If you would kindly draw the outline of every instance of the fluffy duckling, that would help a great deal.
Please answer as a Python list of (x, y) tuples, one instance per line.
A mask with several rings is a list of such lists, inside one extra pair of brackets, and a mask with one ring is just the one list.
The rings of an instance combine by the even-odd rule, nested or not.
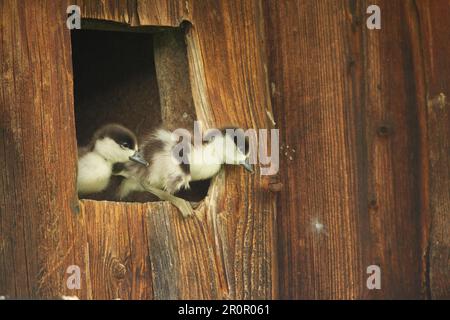
[(148, 162), (144, 159), (138, 150), (138, 145), (136, 135), (128, 129), (118, 124), (107, 124), (98, 129), (94, 134), (89, 144), (85, 147), (79, 148), (78, 153), (78, 171), (77, 182), (78, 194), (83, 195), (97, 193), (106, 189), (109, 183), (111, 177), (114, 173), (112, 169), (131, 161), (143, 167), (148, 166)]
[[(142, 140), (141, 148), (144, 159), (149, 162), (149, 166), (145, 167), (132, 163), (126, 163), (124, 170), (119, 174), (125, 177), (119, 188), (119, 197), (122, 199), (134, 192), (150, 191), (161, 199), (170, 201), (182, 211), (184, 217), (193, 214), (192, 208), (183, 200), (172, 195), (183, 188), (188, 189), (190, 181), (196, 181), (210, 179), (219, 172), (223, 164), (242, 165), (246, 170), (253, 172), (252, 166), (248, 161), (248, 141), (245, 137), (243, 129), (233, 128), (227, 128), (206, 136), (201, 146), (193, 145), (190, 137), (176, 135), (164, 129), (157, 129)], [(237, 142), (239, 141), (245, 142), (242, 148)]]

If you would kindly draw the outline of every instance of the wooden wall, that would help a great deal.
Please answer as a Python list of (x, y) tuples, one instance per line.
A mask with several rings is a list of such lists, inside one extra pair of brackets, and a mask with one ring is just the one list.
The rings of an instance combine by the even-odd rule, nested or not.
[[(447, 94), (450, 46), (444, 38), (449, 36), (449, 26), (444, 17), (450, 10), (449, 1), (330, 1), (265, 1), (265, 17), (268, 38), (267, 47), (273, 104), (287, 154), (281, 180), (286, 186), (278, 206), (278, 242), (280, 269), (280, 298), (312, 299), (363, 298), (441, 298), (450, 296), (449, 259), (449, 148), (449, 127)], [(366, 290), (366, 267), (373, 264), (380, 265), (382, 274), (382, 290)], [(366, 7), (375, 3), (381, 8), (382, 30), (366, 29)], [(297, 149), (295, 155), (286, 147)], [(324, 227), (314, 228), (318, 222)]]
[[(5, 164), (0, 171), (0, 295), (49, 298), (64, 294), (88, 298), (158, 299), (171, 298), (262, 298), (331, 298), (445, 298), (450, 296), (449, 269), (449, 115), (448, 108), (450, 48), (448, 42), (450, 5), (447, 0), (401, 1), (329, 1), (223, 1), (179, 0), (77, 1), (85, 18), (103, 19), (133, 25), (177, 26), (186, 19), (192, 23), (186, 34), (191, 86), (197, 117), (210, 127), (233, 123), (243, 127), (271, 128), (269, 115), (273, 112), (283, 145), (280, 176), (283, 187), (277, 196), (269, 190), (267, 177), (247, 175), (236, 168), (227, 168), (213, 182), (208, 195), (194, 219), (186, 220), (168, 203), (130, 204), (78, 200), (75, 191), (76, 150), (70, 34), (65, 26), (67, 1), (1, 0), (0, 7), (1, 126), (0, 159)], [(377, 3), (382, 9), (382, 30), (369, 31), (365, 26), (367, 5)], [(382, 271), (382, 290), (369, 291), (365, 286), (367, 265), (379, 264)], [(67, 266), (79, 265), (83, 273), (80, 291), (66, 289)]]
[(449, 23), (447, 18), (450, 14), (450, 3), (446, 1), (417, 1), (417, 9), (420, 22), (420, 31), (422, 40), (423, 78), (425, 89), (426, 109), (425, 114), (426, 122), (421, 124), (427, 127), (427, 134), (424, 139), (423, 143), (426, 147), (426, 162), (423, 169), (428, 171), (428, 179), (426, 185), (426, 197), (429, 214), (429, 234), (424, 234), (424, 243), (428, 248), (427, 257), (427, 292), (430, 298), (437, 299), (450, 299), (450, 293), (450, 155), (450, 104), (448, 99), (450, 88), (450, 43), (446, 40), (449, 33)]

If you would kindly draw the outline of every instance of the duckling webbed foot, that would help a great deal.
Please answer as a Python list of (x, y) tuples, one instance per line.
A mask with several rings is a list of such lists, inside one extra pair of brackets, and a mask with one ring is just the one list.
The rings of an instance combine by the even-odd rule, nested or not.
[(150, 186), (142, 184), (142, 187), (147, 191), (153, 194), (163, 201), (168, 201), (178, 208), (182, 214), (184, 218), (186, 218), (194, 215), (194, 212), (192, 206), (185, 200), (181, 198), (175, 196), (163, 190)]

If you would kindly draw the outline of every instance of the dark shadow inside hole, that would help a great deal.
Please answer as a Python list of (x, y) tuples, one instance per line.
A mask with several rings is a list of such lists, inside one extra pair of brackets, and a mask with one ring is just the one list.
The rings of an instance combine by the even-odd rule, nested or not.
[[(177, 39), (182, 37), (173, 37), (174, 31), (177, 35), (183, 31), (175, 28), (171, 30), (152, 28), (150, 32), (143, 32), (102, 31), (98, 30), (101, 24), (96, 22), (96, 30), (88, 30), (84, 29), (72, 31), (72, 55), (74, 82), (74, 98), (77, 142), (79, 146), (87, 145), (96, 129), (107, 123), (119, 123), (134, 131), (138, 137), (163, 124), (159, 87), (166, 88), (173, 88), (157, 81), (173, 78), (169, 75), (160, 74), (166, 70), (171, 70), (163, 65), (157, 66), (155, 60), (155, 46), (162, 45), (166, 32), (170, 39)], [(198, 202), (206, 196), (211, 180), (191, 183), (191, 189), (182, 191), (177, 195), (190, 201)], [(116, 193), (121, 177), (112, 177), (109, 188), (100, 193), (83, 197), (88, 199), (117, 201)], [(134, 195), (125, 201), (137, 202), (160, 201), (152, 195), (145, 193)], [(171, 62), (171, 67), (181, 59), (178, 51), (175, 58), (160, 59), (162, 64), (167, 60)], [(182, 91), (187, 93), (186, 101), (192, 100), (191, 92)], [(184, 51), (184, 61), (180, 69), (184, 69), (187, 59)], [(173, 128), (174, 124), (164, 122), (164, 126)], [(185, 78), (180, 81), (189, 81), (189, 76), (186, 71)], [(170, 50), (159, 50), (158, 54), (165, 52), (172, 54)], [(159, 37), (155, 45), (155, 35)], [(192, 105), (192, 113), (195, 117), (195, 112)], [(187, 110), (178, 110), (183, 114)]]
[[(194, 181), (190, 183), (190, 190), (181, 190), (175, 195), (191, 202), (199, 202), (203, 200), (207, 195), (211, 180), (211, 179), (200, 181)], [(99, 200), (117, 201), (116, 192), (118, 187), (122, 181), (124, 177), (113, 176), (109, 185), (107, 189), (103, 192), (89, 195), (84, 197), (84, 199)], [(146, 192), (136, 192), (131, 194), (124, 199), (119, 200), (122, 202), (135, 202), (142, 203), (160, 201), (157, 197), (150, 193)]]

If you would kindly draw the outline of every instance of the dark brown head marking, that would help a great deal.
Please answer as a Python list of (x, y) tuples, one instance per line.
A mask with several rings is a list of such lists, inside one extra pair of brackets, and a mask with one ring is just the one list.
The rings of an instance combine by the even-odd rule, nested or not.
[(137, 139), (133, 132), (121, 125), (117, 124), (109, 124), (103, 126), (96, 131), (91, 142), (91, 147), (94, 147), (95, 141), (101, 139), (105, 138), (109, 138), (113, 140), (118, 144), (126, 148), (134, 150), (137, 144)]
[[(221, 128), (221, 131), (224, 136), (229, 135), (233, 140), (236, 145), (243, 154), (246, 155), (250, 152), (249, 145), (249, 140), (248, 136), (245, 135), (245, 131), (242, 128), (230, 126), (231, 127), (227, 127)], [(243, 141), (243, 144), (238, 142)]]

